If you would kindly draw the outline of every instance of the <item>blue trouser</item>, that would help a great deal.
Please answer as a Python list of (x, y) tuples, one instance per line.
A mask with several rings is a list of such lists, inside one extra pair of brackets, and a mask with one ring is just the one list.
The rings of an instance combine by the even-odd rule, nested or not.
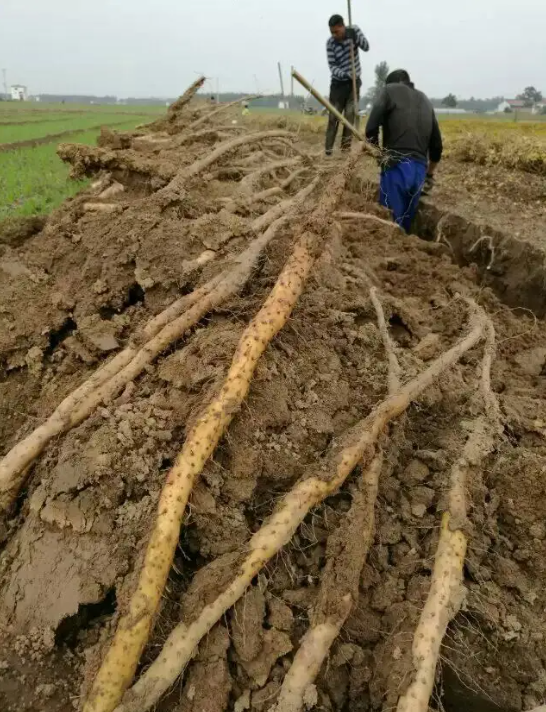
[(392, 167), (382, 171), (380, 181), (380, 204), (391, 211), (395, 222), (401, 226), (408, 233), (413, 220), (416, 214), (427, 171), (427, 164), (414, 159), (406, 158)]

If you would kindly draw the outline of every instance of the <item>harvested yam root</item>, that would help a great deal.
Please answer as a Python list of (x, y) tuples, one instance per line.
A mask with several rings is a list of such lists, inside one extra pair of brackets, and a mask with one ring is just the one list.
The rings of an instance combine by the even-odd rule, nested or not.
[[(304, 637), (284, 680), (274, 712), (299, 712), (304, 706), (305, 700), (312, 696), (311, 687), (333, 643), (349, 615), (354, 604), (358, 599), (360, 577), (369, 550), (373, 542), (375, 517), (375, 508), (383, 459), (380, 448), (354, 489), (351, 508), (339, 528), (328, 542), (327, 561), (322, 578), (318, 602), (315, 608), (310, 628)], [(371, 287), (370, 298), (376, 312), (378, 324), (388, 361), (388, 392), (391, 397), (400, 389), (400, 368), (391, 338), (386, 327), (385, 316), (376, 289)]]
[(175, 176), (170, 183), (156, 193), (155, 199), (162, 207), (178, 199), (181, 195), (188, 180), (196, 176), (215, 163), (224, 156), (234, 151), (241, 146), (259, 142), (271, 138), (275, 138), (280, 136), (288, 137), (292, 134), (286, 131), (276, 130), (268, 131), (245, 135), (223, 142), (205, 157), (196, 161), (192, 164), (181, 169)]
[(486, 325), (488, 338), (482, 366), (481, 391), (485, 406), (485, 416), (477, 417), (470, 427), (470, 433), (461, 456), (452, 467), (450, 480), (449, 509), (443, 515), (430, 590), (414, 636), (412, 651), (414, 670), (413, 679), (405, 692), (398, 701), (397, 712), (428, 712), (442, 641), (449, 623), (458, 612), (464, 598), (463, 570), (467, 546), (467, 536), (465, 532), (467, 521), (466, 489), (469, 477), (482, 466), (483, 460), (492, 452), (498, 435), (502, 431), (497, 401), (490, 388), (490, 371), (494, 350), (495, 336), (492, 324), (489, 320)]
[(200, 76), (196, 81), (192, 83), (184, 93), (174, 102), (168, 107), (168, 116), (176, 115), (192, 100), (199, 90), (204, 84), (206, 80), (206, 76)]
[(328, 654), (332, 644), (339, 634), (351, 611), (353, 605), (358, 599), (359, 580), (370, 547), (373, 542), (374, 526), (374, 511), (383, 459), (380, 451), (372, 461), (355, 489), (351, 508), (339, 528), (328, 541), (327, 562), (322, 578), (318, 602), (315, 608), (310, 628), (303, 638), (292, 664), (285, 677), (274, 712), (299, 712), (310, 695), (310, 688)]
[(249, 95), (228, 103), (222, 104), (217, 108), (205, 114), (197, 119), (191, 124), (188, 127), (189, 130), (193, 130), (202, 124), (206, 123), (219, 114), (237, 105), (241, 105), (243, 102), (252, 100), (260, 97), (260, 95)]
[[(292, 199), (283, 202), (283, 218), (278, 218), (279, 211), (274, 208), (260, 218), (259, 226), (269, 225), (268, 229), (251, 243), (238, 257), (234, 268), (213, 278), (209, 282), (190, 294), (180, 298), (153, 319), (133, 339), (133, 343), (101, 368), (62, 402), (44, 424), (40, 426), (10, 450), (0, 462), (0, 511), (8, 509), (13, 502), (25, 478), (27, 468), (53, 438), (78, 424), (90, 415), (101, 402), (107, 402), (119, 392), (165, 349), (199, 321), (205, 314), (218, 306), (241, 289), (249, 278), (262, 252), (288, 219), (302, 210), (307, 198), (316, 187), (316, 180), (301, 191)], [(202, 264), (210, 259), (210, 250), (198, 257)]]
[[(319, 468), (295, 486), (283, 499), (267, 522), (259, 529), (241, 552), (236, 563), (230, 555), (229, 570), (236, 571), (223, 592), (211, 603), (204, 607), (193, 621), (179, 624), (171, 633), (157, 659), (127, 694), (116, 712), (143, 712), (155, 704), (183, 670), (201, 639), (235, 602), (242, 596), (254, 577), (279, 550), (288, 543), (310, 510), (334, 492), (342, 485), (358, 463), (367, 468), (376, 455), (377, 445), (388, 424), (400, 415), (447, 369), (454, 365), (470, 349), (483, 339), (487, 325), (485, 314), (476, 306), (472, 306), (470, 332), (435, 361), (422, 373), (374, 408), (368, 416), (353, 426), (331, 451)], [(116, 676), (112, 664), (110, 677), (105, 679), (105, 684)], [(92, 711), (110, 709), (106, 707), (88, 707)]]
[[(159, 501), (157, 519), (152, 532), (137, 588), (129, 604), (129, 610), (121, 619), (113, 641), (104, 659), (84, 708), (84, 712), (111, 712), (121, 700), (123, 693), (131, 682), (142, 651), (147, 641), (155, 614), (170, 570), (179, 535), (183, 513), (195, 481), (247, 394), (252, 376), (259, 360), (271, 340), (284, 325), (302, 292), (311, 269), (332, 227), (329, 218), (342, 195), (348, 178), (354, 170), (361, 153), (356, 149), (347, 160), (341, 171), (329, 181), (318, 207), (300, 231), (301, 235), (269, 296), (260, 310), (243, 333), (225, 381), (219, 393), (206, 408), (189, 433), (182, 450), (168, 476)], [(314, 232), (308, 231), (311, 226), (316, 228)]]
[(146, 159), (130, 150), (113, 150), (90, 146), (63, 143), (58, 146), (57, 153), (61, 160), (72, 165), (71, 177), (80, 178), (93, 175), (102, 169), (140, 174), (147, 177), (157, 177), (167, 182), (177, 174), (176, 166), (168, 161), (163, 160), (159, 162)]
[(264, 176), (281, 169), (286, 168), (296, 167), (300, 162), (299, 158), (289, 158), (287, 159), (277, 160), (269, 163), (252, 172), (241, 180), (239, 187), (242, 193), (249, 195), (256, 189), (256, 187)]

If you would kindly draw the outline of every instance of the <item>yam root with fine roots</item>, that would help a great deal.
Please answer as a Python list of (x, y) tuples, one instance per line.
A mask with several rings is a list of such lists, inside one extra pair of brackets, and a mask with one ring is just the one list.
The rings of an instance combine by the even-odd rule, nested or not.
[(219, 114), (237, 105), (239, 105), (246, 101), (250, 101), (261, 97), (261, 95), (249, 95), (228, 103), (222, 104), (197, 119), (188, 126), (188, 130), (194, 130), (199, 126), (206, 123)]
[(62, 143), (57, 148), (57, 154), (63, 161), (72, 165), (71, 177), (78, 178), (91, 176), (103, 169), (111, 171), (115, 170), (123, 172), (136, 173), (148, 177), (157, 177), (167, 182), (173, 178), (177, 172), (176, 166), (168, 160), (154, 161), (145, 158), (131, 150), (114, 150), (97, 147), (76, 144)]
[(202, 75), (190, 85), (186, 91), (175, 101), (168, 107), (167, 112), (168, 116), (176, 115), (191, 101), (206, 81), (206, 77)]
[[(193, 655), (198, 643), (233, 604), (242, 596), (254, 577), (281, 548), (288, 543), (310, 510), (340, 488), (357, 464), (368, 467), (376, 455), (377, 445), (388, 424), (399, 416), (447, 369), (453, 366), (469, 350), (484, 338), (486, 326), (486, 315), (476, 306), (472, 306), (469, 333), (438, 358), (423, 372), (375, 407), (369, 415), (354, 426), (330, 450), (328, 455), (317, 468), (285, 495), (271, 516), (240, 552), (236, 561), (229, 560), (229, 573), (233, 572), (224, 590), (210, 603), (203, 608), (192, 621), (180, 623), (171, 633), (157, 659), (128, 692), (115, 712), (143, 712), (154, 705), (180, 674)], [(108, 667), (110, 674), (102, 685), (110, 684), (121, 675), (120, 665), (121, 660)], [(102, 712), (111, 708), (90, 706), (84, 712)], [(100, 689), (104, 696), (107, 690), (104, 686)], [(170, 496), (177, 496), (171, 489)]]
[(242, 146), (281, 136), (286, 137), (291, 136), (290, 132), (279, 130), (272, 130), (240, 136), (221, 143), (212, 151), (204, 157), (187, 166), (183, 167), (167, 185), (155, 194), (155, 200), (162, 206), (166, 205), (180, 197), (188, 181), (199, 174), (225, 156)]
[(403, 229), (398, 224), (373, 214), (353, 212), (341, 211), (336, 213), (336, 217), (342, 220), (364, 220), (384, 225), (399, 230)]
[(242, 197), (238, 199), (230, 199), (223, 208), (231, 213), (234, 213), (242, 208), (249, 208), (255, 203), (267, 200), (278, 195), (282, 195), (287, 188), (293, 183), (295, 179), (307, 171), (306, 167), (294, 171), (284, 180), (279, 185), (264, 190), (247, 197)]
[(177, 137), (168, 139), (169, 144), (178, 148), (179, 147), (203, 140), (218, 140), (226, 137), (223, 135), (233, 131), (239, 131), (244, 130), (244, 127), (236, 126), (225, 126), (221, 127), (209, 128), (194, 132), (184, 133)]
[(360, 576), (374, 535), (374, 513), (383, 458), (380, 450), (373, 459), (355, 488), (351, 508), (337, 530), (328, 540), (327, 561), (322, 577), (318, 601), (313, 613), (310, 628), (304, 636), (291, 666), (284, 679), (276, 705), (271, 712), (300, 712), (307, 697), (309, 687), (314, 681), (331, 647), (341, 630), (358, 598)]
[[(206, 314), (242, 288), (250, 276), (260, 255), (282, 226), (291, 218), (303, 209), (305, 202), (317, 185), (315, 180), (284, 205), (285, 215), (279, 219), (278, 212), (273, 209), (260, 218), (268, 216), (266, 222), (267, 230), (257, 238), (236, 258), (234, 267), (215, 277), (193, 292), (180, 298), (155, 317), (133, 337), (131, 344), (102, 367), (63, 401), (46, 421), (11, 449), (0, 461), (0, 511), (5, 511), (11, 506), (25, 478), (28, 467), (54, 437), (67, 431), (87, 418), (101, 402), (106, 402), (116, 395), (167, 347), (182, 336)], [(198, 258), (203, 263), (211, 259), (207, 251)]]
[(495, 349), (495, 335), (491, 320), (486, 321), (487, 340), (482, 364), (481, 391), (485, 414), (477, 417), (470, 425), (470, 431), (461, 456), (452, 467), (450, 477), (450, 489), (448, 495), (448, 509), (443, 515), (429, 592), (415, 632), (412, 647), (412, 659), (414, 668), (411, 682), (398, 701), (397, 712), (428, 712), (430, 699), (433, 689), (442, 642), (448, 625), (458, 612), (464, 598), (463, 571), (468, 540), (467, 535), (467, 519), (468, 509), (466, 493), (469, 477), (482, 466), (483, 460), (494, 450), (496, 439), (502, 431), (498, 404), (490, 386), (490, 371)]
[(318, 206), (310, 217), (303, 221), (295, 246), (266, 301), (243, 333), (223, 385), (198, 418), (188, 434), (182, 450), (169, 473), (159, 500), (157, 516), (148, 545), (136, 589), (128, 605), (128, 610), (121, 618), (112, 642), (101, 665), (84, 707), (84, 712), (111, 712), (121, 700), (124, 692), (131, 682), (142, 651), (147, 641), (171, 566), (178, 541), (183, 514), (193, 485), (246, 396), (258, 361), (272, 339), (285, 324), (301, 294), (313, 265), (333, 227), (331, 216), (342, 195), (348, 179), (356, 167), (361, 151), (357, 149), (351, 153), (340, 171), (327, 183)]
[[(360, 576), (373, 541), (375, 520), (375, 508), (383, 459), (383, 454), (379, 445), (378, 451), (356, 485), (350, 510), (335, 533), (328, 539), (327, 562), (322, 576), (318, 601), (311, 620), (311, 626), (303, 638), (292, 664), (285, 677), (273, 712), (300, 712), (309, 696), (309, 690), (341, 629), (358, 599)], [(400, 389), (400, 368), (391, 338), (387, 330), (384, 312), (374, 286), (368, 291), (376, 314), (388, 362), (388, 392), (391, 397)]]
[(281, 169), (294, 167), (301, 163), (299, 158), (286, 158), (288, 159), (277, 160), (270, 162), (263, 166), (253, 171), (242, 179), (239, 185), (240, 192), (249, 195), (254, 191), (264, 176)]

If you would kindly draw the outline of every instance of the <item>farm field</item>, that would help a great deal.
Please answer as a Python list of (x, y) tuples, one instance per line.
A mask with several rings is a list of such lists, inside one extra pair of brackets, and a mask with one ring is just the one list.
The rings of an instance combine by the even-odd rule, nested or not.
[(546, 701), (546, 267), (545, 158), (543, 126), (478, 118), (442, 120), (447, 149), (432, 193), (423, 200), (413, 236), (401, 232), (377, 204), (377, 155), (364, 151), (322, 159), (324, 119), (259, 111), (243, 118), (235, 108), (219, 114), (192, 98), (198, 81), (169, 111), (137, 134), (137, 118), (114, 113), (98, 148), (95, 129), (80, 130), (65, 141), (0, 152), (0, 176), (9, 175), (8, 220), (0, 221), (0, 709), (4, 712), (309, 712), (476, 711), (529, 712)]
[(68, 177), (69, 171), (56, 154), (57, 145), (62, 141), (71, 140), (87, 144), (94, 144), (101, 126), (106, 125), (121, 130), (127, 130), (152, 120), (164, 110), (159, 106), (105, 106), (66, 104), (38, 104), (27, 102), (0, 102), (0, 219), (21, 215), (38, 215), (45, 214), (82, 188), (87, 183), (70, 181)]

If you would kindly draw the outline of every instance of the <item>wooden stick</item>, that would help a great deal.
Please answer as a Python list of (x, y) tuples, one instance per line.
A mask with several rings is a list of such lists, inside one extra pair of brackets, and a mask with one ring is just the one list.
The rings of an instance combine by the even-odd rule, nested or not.
[(240, 552), (240, 565), (236, 566), (231, 562), (234, 572), (231, 582), (214, 601), (204, 607), (190, 624), (181, 623), (171, 633), (156, 660), (128, 693), (116, 712), (146, 712), (174, 682), (192, 656), (200, 640), (236, 601), (242, 596), (254, 577), (279, 550), (290, 541), (293, 535), (310, 510), (339, 488), (359, 462), (366, 467), (374, 457), (377, 443), (389, 422), (396, 418), (448, 368), (452, 366), (484, 337), (485, 315), (476, 308), (471, 314), (469, 333), (435, 361), (422, 373), (374, 408), (370, 414), (347, 431), (343, 439), (332, 447), (327, 458), (308, 478), (301, 481), (286, 494), (276, 510)]
[(339, 121), (352, 132), (355, 137), (366, 144), (366, 151), (370, 153), (371, 146), (365, 143), (366, 140), (364, 136), (360, 133), (356, 127), (352, 124), (323, 96), (295, 69), (293, 69), (292, 74), (297, 81), (306, 89)]
[[(358, 115), (359, 107), (358, 94), (356, 70), (356, 55), (357, 49), (355, 49), (355, 44), (354, 40), (351, 40), (350, 52), (352, 72), (353, 99), (354, 103), (355, 119), (355, 126), (358, 127), (359, 123), (359, 113)], [(351, 0), (347, 0), (348, 4), (348, 18), (349, 26), (352, 27), (352, 7)]]

